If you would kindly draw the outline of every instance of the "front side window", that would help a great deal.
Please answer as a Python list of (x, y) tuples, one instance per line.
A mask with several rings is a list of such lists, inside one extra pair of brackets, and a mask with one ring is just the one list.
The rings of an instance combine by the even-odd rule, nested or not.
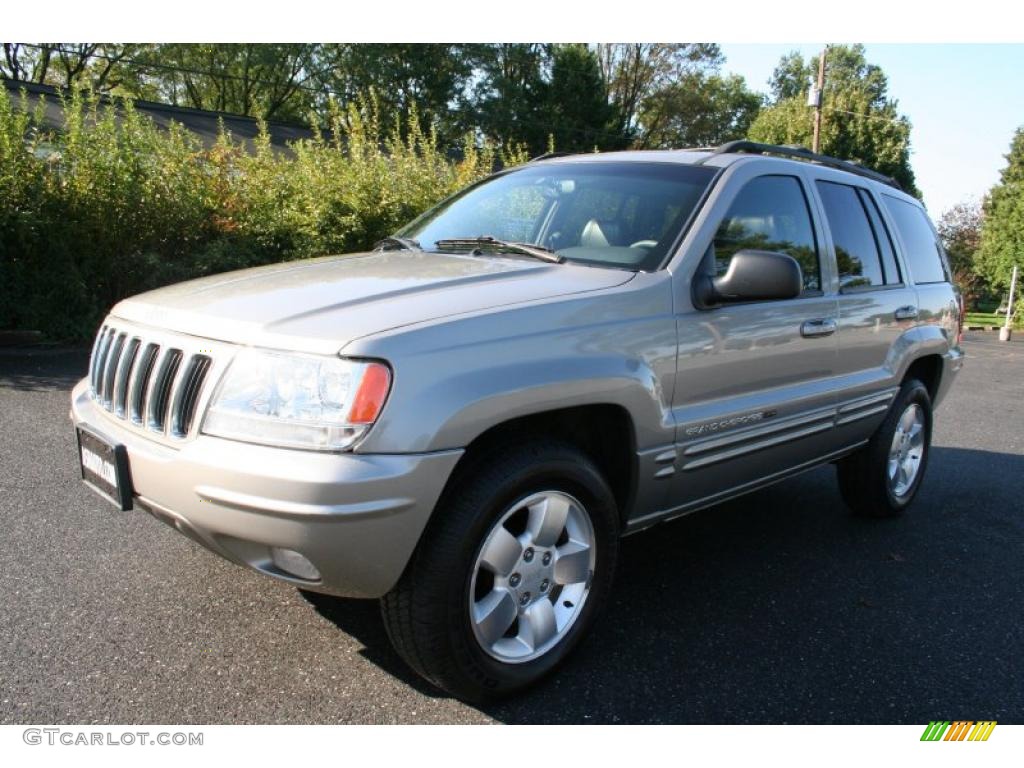
[(819, 256), (807, 201), (799, 179), (792, 176), (773, 175), (759, 177), (749, 182), (739, 193), (731, 205), (716, 234), (714, 242), (715, 273), (724, 275), (734, 254), (743, 249), (765, 250), (788, 254), (798, 261), (802, 271), (804, 292), (812, 292), (821, 290)]
[(878, 244), (858, 189), (852, 186), (818, 180), (817, 184), (834, 244), (841, 289), (852, 289), (886, 285)]
[(570, 261), (637, 270), (655, 270), (667, 257), (714, 176), (714, 169), (673, 163), (585, 161), (529, 165), (489, 179), (440, 204), (397, 234), (416, 240), (426, 251), (452, 247), (440, 241), (487, 237), (539, 246), (553, 251)]

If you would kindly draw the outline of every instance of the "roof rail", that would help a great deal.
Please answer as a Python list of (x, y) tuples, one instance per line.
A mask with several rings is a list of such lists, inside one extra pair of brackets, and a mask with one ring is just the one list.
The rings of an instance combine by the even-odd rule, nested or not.
[(547, 152), (531, 158), (526, 162), (530, 163), (553, 158), (569, 156), (575, 154), (575, 153), (563, 151), (557, 151), (553, 152)]
[[(744, 140), (736, 140), (721, 145), (711, 150), (711, 156), (733, 153), (743, 153), (779, 156), (803, 160), (848, 172), (886, 184), (902, 191), (902, 187), (895, 179), (865, 167), (857, 163), (813, 152), (805, 147), (793, 145), (773, 145)], [(697, 164), (704, 164), (710, 157), (700, 160)]]

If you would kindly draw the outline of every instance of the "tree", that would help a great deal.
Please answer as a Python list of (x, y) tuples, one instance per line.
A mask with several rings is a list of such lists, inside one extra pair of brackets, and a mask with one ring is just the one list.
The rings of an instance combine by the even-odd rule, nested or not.
[[(828, 51), (820, 149), (823, 153), (858, 162), (894, 178), (909, 192), (917, 194), (914, 175), (910, 163), (910, 121), (898, 112), (898, 102), (889, 98), (887, 78), (881, 68), (866, 61), (863, 45), (833, 46)], [(813, 130), (813, 109), (805, 105), (808, 82), (817, 69), (817, 59), (813, 57), (804, 61), (795, 53), (783, 57), (772, 78), (773, 104), (761, 111), (749, 130), (752, 139), (769, 143), (811, 145)]]
[(415, 110), (422, 130), (436, 129), (443, 145), (453, 145), (460, 142), (468, 127), (464, 119), (468, 98), (467, 88), (484, 45), (436, 43), (428, 44), (392, 43), (386, 44), (327, 44), (319, 47), (310, 82), (342, 103), (355, 101), (373, 91), (383, 114), (389, 118), (398, 117), (404, 125)]
[(1012, 270), (1015, 264), (1024, 269), (1024, 125), (1015, 131), (1007, 158), (1007, 166), (1001, 171), (1000, 180), (991, 190), (982, 206), (984, 216), (978, 260), (980, 269), (993, 286), (1003, 290), (1009, 287)]
[(808, 71), (808, 66), (801, 55), (794, 51), (783, 56), (774, 70), (769, 84), (773, 100), (777, 102), (782, 100), (804, 95), (807, 91), (809, 78), (814, 76), (816, 72)]
[(89, 87), (99, 92), (116, 90), (127, 82), (137, 83), (136, 73), (128, 62), (147, 46), (139, 44), (82, 43), (3, 43), (3, 58), (0, 62), (0, 75), (12, 80), (68, 88), (75, 86)]
[(980, 296), (986, 292), (985, 280), (979, 272), (977, 259), (981, 243), (981, 236), (983, 217), (981, 205), (977, 203), (964, 202), (956, 205), (943, 213), (938, 222), (938, 232), (948, 255), (954, 279), (962, 294), (966, 305), (972, 308)]
[[(622, 146), (633, 144), (644, 148), (648, 143), (648, 133), (639, 116), (645, 100), (654, 94), (679, 83), (688, 76), (696, 73), (717, 71), (723, 60), (719, 45), (710, 43), (636, 44), (599, 44), (595, 48), (608, 89), (610, 103), (616, 112), (611, 133), (619, 137)], [(648, 110), (648, 118), (653, 114)]]
[(484, 136), (499, 143), (518, 142), (525, 144), (531, 154), (539, 154), (547, 148), (550, 128), (545, 108), (548, 104), (548, 84), (546, 76), (550, 61), (551, 46), (547, 44), (502, 43), (486, 46), (480, 51), (476, 71), (477, 81), (468, 115), (470, 123), (476, 126)]
[(590, 151), (594, 149), (615, 148), (619, 145), (618, 137), (611, 133), (615, 111), (609, 103), (607, 89), (596, 54), (586, 44), (565, 44), (553, 46), (551, 57), (551, 75), (547, 90), (547, 114), (545, 119), (556, 147), (563, 151)]
[(154, 86), (160, 99), (172, 104), (271, 119), (300, 121), (305, 119), (313, 103), (313, 95), (304, 84), (317, 46), (310, 44), (174, 44), (153, 45), (133, 60), (133, 65), (143, 71)]
[(762, 105), (762, 96), (748, 89), (743, 78), (737, 75), (722, 76), (693, 73), (677, 83), (665, 87), (646, 98), (641, 106), (640, 119), (646, 130), (645, 145), (652, 147), (678, 148), (717, 145), (731, 140), (745, 138)]

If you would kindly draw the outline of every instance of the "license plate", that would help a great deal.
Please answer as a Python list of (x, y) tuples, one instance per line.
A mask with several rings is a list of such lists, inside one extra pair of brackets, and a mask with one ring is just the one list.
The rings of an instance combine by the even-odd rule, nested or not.
[(79, 428), (77, 432), (82, 479), (88, 485), (123, 510), (130, 510), (133, 506), (133, 496), (126, 448), (122, 445), (115, 445), (86, 430)]

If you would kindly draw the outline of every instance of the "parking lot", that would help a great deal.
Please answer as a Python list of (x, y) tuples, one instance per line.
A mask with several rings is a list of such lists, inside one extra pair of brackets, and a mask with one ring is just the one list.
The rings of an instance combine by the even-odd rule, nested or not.
[(375, 603), (309, 596), (220, 560), (143, 512), (118, 512), (80, 485), (67, 393), (86, 368), (86, 350), (0, 351), (0, 723), (284, 723), (465, 723), (495, 721), (514, 723), (883, 723), (965, 718), (1024, 723), (1024, 630), (1024, 343), (999, 344), (994, 334), (975, 333), (966, 341), (967, 365), (939, 413), (926, 484), (911, 512), (898, 520), (870, 521), (853, 518), (843, 509), (830, 467), (625, 539), (613, 600), (594, 633), (559, 674), (524, 696), (481, 710), (435, 692), (406, 669), (389, 646)]

